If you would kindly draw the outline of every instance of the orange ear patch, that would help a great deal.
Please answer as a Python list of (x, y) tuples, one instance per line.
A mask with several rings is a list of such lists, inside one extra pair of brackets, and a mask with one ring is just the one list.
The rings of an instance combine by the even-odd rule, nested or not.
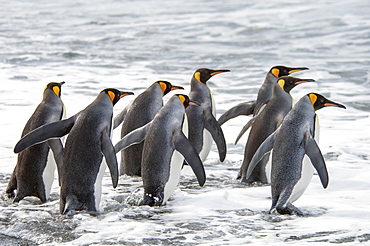
[(283, 79), (279, 79), (278, 82), (277, 82), (280, 87), (284, 90), (285, 80)]
[(59, 98), (60, 94), (60, 88), (58, 86), (54, 86), (53, 89), (53, 90), (57, 97), (58, 96)]
[(312, 105), (314, 105), (317, 100), (317, 96), (316, 95), (311, 93), (310, 95), (309, 93), (310, 102), (311, 100)]
[(107, 92), (112, 102), (114, 101), (115, 97), (115, 93), (111, 91), (109, 91)]
[(194, 75), (195, 79), (199, 82), (202, 83), (200, 79), (200, 72), (196, 72)]
[(276, 68), (275, 68), (274, 69), (273, 68), (271, 72), (275, 77), (279, 77), (280, 70)]
[(183, 95), (180, 95), (178, 96), (181, 102), (184, 103), (186, 99)]
[(159, 82), (159, 84), (163, 93), (166, 91), (167, 87), (167, 85), (165, 83), (161, 82)]

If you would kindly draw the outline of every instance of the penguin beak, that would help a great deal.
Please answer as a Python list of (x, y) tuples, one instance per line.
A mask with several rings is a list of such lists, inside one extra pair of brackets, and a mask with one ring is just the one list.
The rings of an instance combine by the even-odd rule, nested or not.
[(343, 105), (329, 100), (328, 100), (324, 103), (324, 107), (331, 107), (329, 106), (337, 107), (345, 109), (347, 108)]
[(315, 80), (313, 79), (303, 79), (303, 80), (295, 82), (294, 84), (297, 85), (309, 82), (315, 82)]
[(120, 92), (120, 96), (118, 97), (122, 98), (128, 95), (134, 95), (134, 93), (132, 92)]
[(304, 70), (308, 70), (310, 68), (304, 67), (299, 67), (295, 68), (289, 68), (288, 74), (289, 73), (290, 74), (300, 71)]
[(172, 85), (171, 91), (178, 89), (180, 89), (184, 90), (184, 88), (180, 86), (176, 86)]
[(213, 76), (221, 73), (227, 72), (230, 72), (230, 70), (226, 70), (228, 69), (224, 70), (216, 70), (209, 75)]
[(189, 105), (197, 106), (201, 105), (200, 104), (194, 101), (189, 101)]

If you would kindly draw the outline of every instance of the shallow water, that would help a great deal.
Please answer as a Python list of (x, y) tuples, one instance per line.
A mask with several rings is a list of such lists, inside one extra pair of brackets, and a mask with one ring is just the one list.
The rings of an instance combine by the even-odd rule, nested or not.
[[(370, 32), (369, 1), (273, 1), (266, 3), (259, 1), (179, 1), (175, 3), (163, 1), (109, 1), (53, 1), (31, 2), (27, 1), (3, 2), (0, 11), (0, 78), (1, 82), (0, 99), (1, 130), (0, 149), (0, 238), (4, 245), (197, 245), (285, 244), (302, 245), (315, 243), (328, 244), (355, 244), (370, 242), (370, 193), (369, 132)], [(166, 80), (186, 88), (184, 93), (188, 93), (191, 76), (197, 68), (231, 69), (231, 72), (215, 76), (208, 84), (216, 100), (218, 116), (231, 107), (241, 102), (253, 100), (267, 72), (272, 66), (281, 64), (288, 66), (306, 66), (311, 70), (295, 73), (297, 77), (314, 79), (318, 82), (299, 85), (291, 93), (297, 99), (311, 91), (319, 92), (332, 100), (345, 104), (348, 109), (326, 108), (318, 111), (321, 122), (320, 146), (326, 160), (330, 178), (329, 188), (323, 190), (318, 177), (314, 176), (308, 189), (295, 205), (305, 213), (306, 217), (268, 215), (271, 203), (269, 186), (246, 187), (235, 179), (243, 157), (247, 132), (235, 146), (234, 140), (249, 117), (240, 117), (223, 124), (228, 150), (225, 162), (219, 163), (215, 145), (205, 164), (207, 179), (205, 187), (199, 187), (192, 171), (185, 169), (178, 188), (166, 206), (157, 208), (135, 206), (142, 193), (140, 178), (121, 177), (118, 188), (112, 189), (108, 172), (105, 176), (100, 215), (77, 214), (72, 218), (59, 216), (59, 189), (54, 181), (50, 202), (41, 205), (37, 199), (28, 198), (18, 204), (12, 204), (5, 196), (5, 189), (16, 162), (16, 156), (12, 151), (26, 122), (41, 99), (43, 89), (49, 81), (67, 81), (62, 90), (62, 98), (70, 116), (85, 108), (102, 89), (109, 87), (133, 91), (137, 95), (157, 79)], [(115, 107), (115, 113), (120, 112), (134, 97), (124, 97)], [(114, 132), (113, 140), (118, 142), (119, 130)], [(164, 96), (165, 101), (174, 93)]]

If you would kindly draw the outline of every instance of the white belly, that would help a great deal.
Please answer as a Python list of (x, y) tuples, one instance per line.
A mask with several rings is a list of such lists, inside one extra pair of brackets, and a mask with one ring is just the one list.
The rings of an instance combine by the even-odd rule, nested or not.
[(184, 159), (182, 155), (177, 151), (175, 150), (173, 154), (171, 159), (170, 174), (169, 179), (164, 188), (164, 197), (162, 205), (164, 205), (177, 187), (181, 173), (181, 171)]
[(271, 176), (272, 160), (272, 155), (273, 151), (272, 149), (269, 155), (269, 159), (265, 167), (265, 172), (267, 179), (268, 184), (271, 184)]
[(50, 149), (49, 151), (46, 166), (43, 172), (43, 180), (45, 187), (45, 191), (46, 199), (48, 200), (50, 196), (51, 189), (54, 179), (55, 171), (56, 167), (56, 163), (55, 161), (53, 152)]
[[(209, 154), (213, 143), (213, 139), (211, 134), (208, 130), (204, 129), (203, 134), (203, 145), (199, 155), (203, 163), (205, 161)], [(214, 99), (212, 95), (211, 94), (212, 102), (212, 113), (215, 117), (216, 115), (216, 111)]]
[[(47, 161), (45, 168), (43, 172), (43, 176), (42, 176), (45, 187), (45, 191), (46, 199), (48, 200), (50, 196), (52, 186), (55, 176), (56, 164), (53, 152), (50, 148), (49, 151)], [(63, 111), (61, 120), (66, 119), (66, 109), (64, 105), (65, 104), (62, 105)], [(62, 144), (64, 144), (65, 137), (63, 137), (61, 138)]]
[(302, 162), (302, 166), (301, 177), (297, 183), (294, 187), (292, 192), (288, 200), (288, 202), (292, 203), (298, 199), (304, 192), (307, 188), (313, 176), (314, 172), (314, 168), (309, 158), (305, 155)]
[(102, 195), (102, 180), (104, 176), (107, 165), (104, 156), (101, 164), (100, 167), (94, 186), (95, 208), (96, 206), (97, 211), (99, 211), (100, 203)]
[[(106, 162), (105, 157), (103, 157), (102, 162), (99, 169), (94, 186), (95, 208), (96, 206), (97, 211), (99, 211), (100, 203), (102, 195), (102, 180), (104, 176), (107, 166)], [(113, 120), (114, 118), (112, 116), (111, 131), (110, 137), (112, 140), (113, 134)]]
[(213, 143), (213, 139), (209, 131), (205, 129), (204, 128), (203, 135), (203, 145), (202, 149), (199, 154), (200, 157), (203, 163), (205, 161), (209, 154)]
[[(315, 171), (314, 167), (309, 158), (307, 155), (305, 155), (302, 162), (301, 178), (300, 179), (294, 187), (292, 192), (288, 200), (288, 202), (292, 203), (298, 199), (304, 192), (307, 188), (312, 178)], [(317, 143), (318, 145), (319, 143), (319, 129), (320, 129), (318, 116), (316, 114), (315, 129), (315, 134), (314, 138)]]
[[(183, 164), (184, 160), (184, 158), (179, 152), (175, 150), (173, 153), (171, 160), (170, 167), (170, 172), (169, 179), (164, 188), (164, 197), (162, 205), (164, 205), (177, 187), (180, 177)], [(182, 131), (187, 138), (188, 134), (188, 123), (187, 118), (185, 113), (185, 116)]]

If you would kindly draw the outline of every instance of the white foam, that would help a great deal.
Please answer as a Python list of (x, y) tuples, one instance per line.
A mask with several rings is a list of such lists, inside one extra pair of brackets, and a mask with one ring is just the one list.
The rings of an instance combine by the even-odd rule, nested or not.
[[(52, 1), (40, 5), (35, 2), (13, 2), (0, 8), (3, 21), (1, 41), (5, 48), (1, 53), (0, 140), (1, 174), (0, 227), (3, 234), (18, 238), (28, 239), (44, 245), (99, 245), (133, 243), (224, 245), (300, 245), (315, 244), (326, 245), (349, 241), (346, 245), (360, 244), (360, 240), (367, 240), (370, 199), (369, 163), (370, 133), (369, 101), (368, 14), (367, 1), (311, 1), (301, 2), (290, 0), (280, 2), (234, 1), (223, 4), (207, 2), (182, 1), (178, 4), (162, 1), (96, 1), (92, 2)], [(239, 117), (222, 125), (228, 148), (225, 162), (219, 163), (217, 149), (213, 143), (205, 165), (207, 180), (204, 187), (200, 188), (191, 170), (183, 170), (178, 187), (163, 208), (136, 207), (124, 203), (128, 193), (141, 187), (141, 179), (120, 178), (118, 189), (112, 189), (110, 175), (106, 172), (102, 180), (101, 215), (94, 217), (82, 213), (72, 218), (63, 218), (58, 215), (58, 182), (54, 181), (51, 191), (51, 200), (42, 205), (30, 199), (13, 205), (4, 195), (8, 178), (15, 166), (17, 155), (12, 151), (27, 120), (42, 97), (42, 90), (49, 81), (66, 81), (62, 88), (62, 99), (68, 109), (68, 114), (73, 115), (87, 106), (103, 88), (112, 87), (137, 93), (158, 79), (166, 79), (174, 84), (184, 86), (187, 95), (191, 77), (196, 69), (202, 67), (232, 70), (209, 81), (216, 101), (218, 118), (224, 111), (241, 102), (254, 99), (267, 71), (273, 66), (280, 64), (290, 66), (306, 66), (311, 69), (293, 75), (302, 78), (314, 78), (317, 82), (295, 87), (292, 93), (296, 101), (303, 95), (312, 91), (323, 94), (332, 100), (345, 104), (347, 109), (325, 108), (318, 111), (321, 123), (320, 148), (326, 160), (329, 176), (329, 186), (324, 190), (318, 176), (314, 175), (305, 192), (294, 204), (309, 217), (267, 215), (271, 202), (270, 186), (244, 187), (235, 178), (242, 161), (247, 133), (237, 145), (233, 144), (240, 130), (251, 117)], [(64, 243), (51, 234), (56, 231), (66, 235), (82, 235)], [(134, 97), (124, 97), (115, 106), (115, 112), (122, 110)]]

